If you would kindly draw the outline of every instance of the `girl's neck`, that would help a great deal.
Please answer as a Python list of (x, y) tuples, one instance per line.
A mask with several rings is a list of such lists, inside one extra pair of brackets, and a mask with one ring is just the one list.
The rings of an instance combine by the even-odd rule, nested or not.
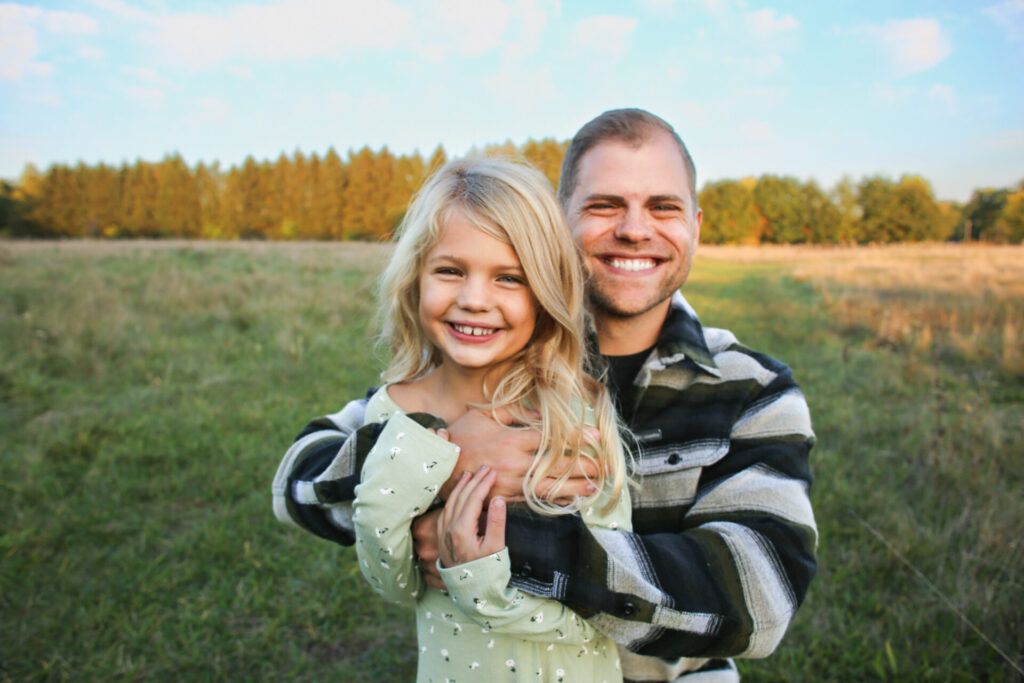
[[(450, 423), (462, 416), (469, 408), (470, 404), (479, 404), (487, 402), (483, 387), (485, 377), (491, 368), (477, 369), (457, 368), (443, 362), (429, 374), (419, 379), (392, 386), (390, 393), (391, 398), (406, 412), (428, 412), (441, 418)], [(492, 383), (502, 376), (500, 372), (491, 372), (489, 378)]]

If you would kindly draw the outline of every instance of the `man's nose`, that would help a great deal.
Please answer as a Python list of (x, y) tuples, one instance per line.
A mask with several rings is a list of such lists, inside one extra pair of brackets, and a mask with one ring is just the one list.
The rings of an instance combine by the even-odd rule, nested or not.
[(651, 238), (652, 233), (652, 229), (642, 208), (638, 207), (629, 207), (623, 215), (622, 218), (615, 231), (615, 237), (621, 240), (631, 242), (640, 242)]

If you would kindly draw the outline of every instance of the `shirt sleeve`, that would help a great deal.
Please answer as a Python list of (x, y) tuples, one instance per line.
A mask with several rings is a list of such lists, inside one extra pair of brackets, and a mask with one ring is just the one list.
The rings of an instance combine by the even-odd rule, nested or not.
[(507, 548), (491, 555), (448, 568), (442, 567), (438, 561), (438, 568), (452, 598), (464, 615), (485, 629), (531, 641), (549, 642), (586, 647), (598, 633), (594, 627), (572, 610), (557, 601), (534, 596), (508, 585), (511, 575)]
[(356, 487), (353, 519), (357, 554), (361, 570), (372, 587), (384, 597), (401, 604), (411, 604), (419, 597), (425, 585), (415, 562), (410, 528), (413, 519), (428, 510), (441, 486), (449, 477), (458, 459), (459, 448), (429, 431), (407, 415), (395, 414), (379, 434), (376, 445), (369, 451), (362, 469), (361, 483)]
[(776, 377), (753, 393), (733, 425), (726, 455), (701, 469), (693, 503), (658, 511), (679, 520), (663, 522), (668, 531), (645, 533), (634, 513), (634, 533), (588, 528), (570, 516), (539, 524), (525, 516), (509, 515), (506, 534), (512, 561), (512, 584), (525, 591), (563, 601), (631, 652), (671, 659), (682, 657), (763, 657), (771, 653), (782, 638), (815, 573), (817, 532), (809, 498), (810, 472), (807, 459), (814, 440), (807, 404), (787, 368), (780, 363)]
[(363, 423), (366, 399), (349, 402), (339, 413), (316, 418), (305, 427), (285, 454), (277, 470), (272, 487), (273, 511), (279, 520), (302, 528), (326, 539), (345, 545), (351, 545), (354, 541), (351, 517), (354, 488), (358, 481), (356, 446), (380, 430), (380, 425), (367, 425), (362, 428), (363, 439), (348, 438), (358, 431)]

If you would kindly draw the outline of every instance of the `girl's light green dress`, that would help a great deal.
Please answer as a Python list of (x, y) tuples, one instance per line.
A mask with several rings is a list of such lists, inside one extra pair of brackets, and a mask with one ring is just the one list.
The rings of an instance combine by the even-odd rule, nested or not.
[[(364, 575), (376, 591), (392, 601), (416, 606), (419, 657), (417, 681), (423, 682), (584, 681), (597, 683), (623, 680), (616, 644), (556, 600), (535, 597), (508, 586), (511, 571), (507, 549), (474, 561), (440, 570), (449, 594), (425, 586), (415, 561), (410, 530), (411, 521), (430, 507), (440, 486), (450, 477), (458, 458), (458, 448), (408, 418), (383, 388), (376, 392), (367, 405), (365, 422), (388, 422), (362, 468), (361, 484), (356, 489), (354, 518), (359, 562)], [(630, 530), (630, 499), (625, 489), (613, 510), (602, 515), (600, 502), (582, 512), (587, 525)], [(586, 418), (592, 424), (593, 413), (588, 407)]]

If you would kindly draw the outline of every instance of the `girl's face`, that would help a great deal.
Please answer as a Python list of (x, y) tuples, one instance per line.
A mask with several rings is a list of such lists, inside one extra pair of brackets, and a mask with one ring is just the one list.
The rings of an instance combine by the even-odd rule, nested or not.
[(507, 360), (526, 345), (533, 334), (537, 313), (537, 306), (516, 253), (512, 247), (487, 234), (468, 221), (459, 210), (455, 210), (443, 228), (440, 241), (425, 255), (419, 278), (419, 322), (430, 341), (441, 351), (443, 362), (464, 369), (489, 370)]

